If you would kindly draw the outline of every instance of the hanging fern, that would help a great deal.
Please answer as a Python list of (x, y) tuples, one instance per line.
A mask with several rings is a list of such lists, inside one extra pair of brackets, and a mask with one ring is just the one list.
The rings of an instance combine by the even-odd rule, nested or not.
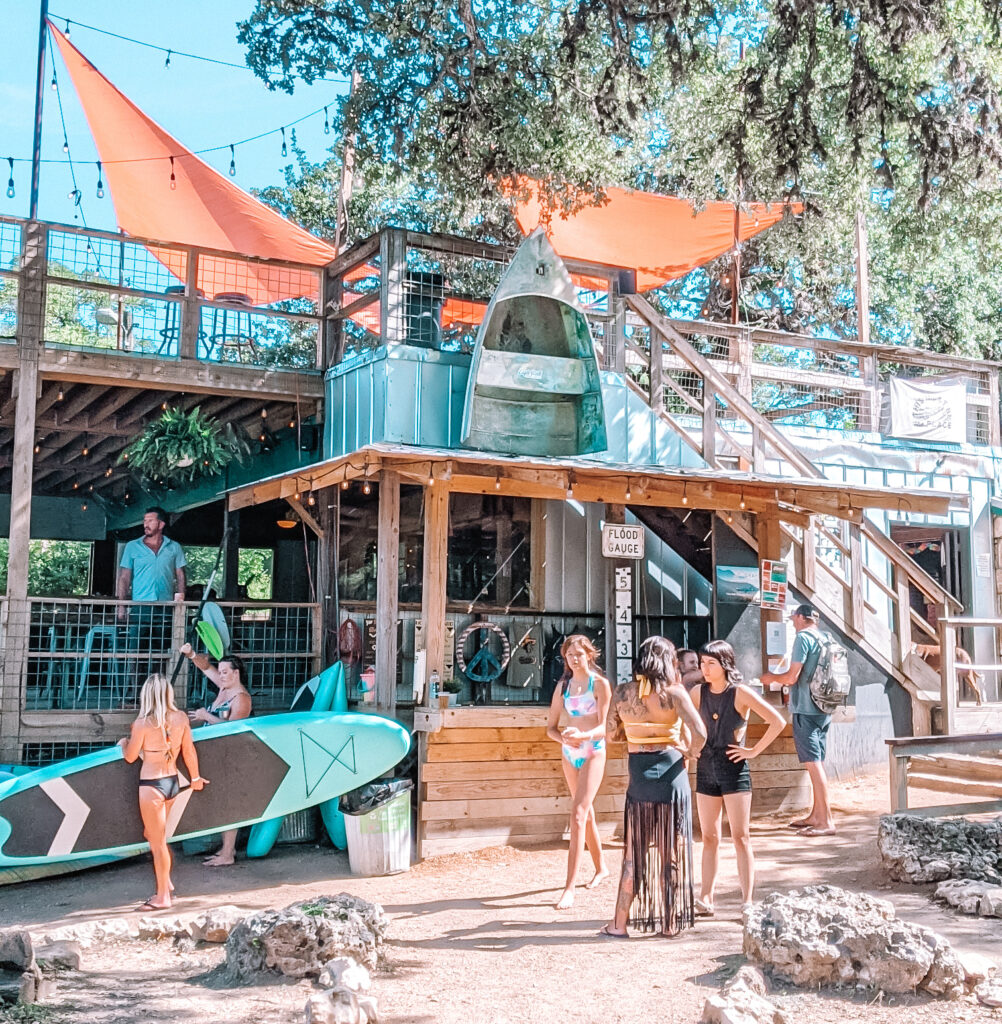
[(141, 434), (123, 450), (118, 462), (127, 463), (131, 470), (145, 482), (156, 487), (172, 488), (218, 474), (234, 459), (241, 461), (250, 449), (246, 441), (239, 437), (231, 424), (222, 427), (197, 407), (188, 412), (169, 408), (158, 419), (147, 425)]

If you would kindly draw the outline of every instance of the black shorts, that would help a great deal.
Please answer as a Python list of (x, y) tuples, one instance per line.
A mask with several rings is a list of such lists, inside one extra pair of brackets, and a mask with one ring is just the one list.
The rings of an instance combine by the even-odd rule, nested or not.
[(720, 797), (735, 793), (750, 792), (752, 788), (749, 761), (731, 762), (724, 751), (704, 750), (697, 762), (696, 779), (696, 793), (712, 797)]

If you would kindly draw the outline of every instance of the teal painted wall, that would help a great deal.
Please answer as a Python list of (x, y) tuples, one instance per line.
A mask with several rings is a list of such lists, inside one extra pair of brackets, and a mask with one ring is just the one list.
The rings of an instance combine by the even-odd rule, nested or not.
[[(35, 496), (32, 500), (30, 527), (30, 536), (34, 539), (85, 541), (104, 539), (106, 532), (106, 513), (95, 501), (78, 498), (67, 498), (43, 496)], [(10, 494), (0, 494), (0, 536), (9, 537)], [(88, 506), (85, 511), (82, 506), (85, 502)]]

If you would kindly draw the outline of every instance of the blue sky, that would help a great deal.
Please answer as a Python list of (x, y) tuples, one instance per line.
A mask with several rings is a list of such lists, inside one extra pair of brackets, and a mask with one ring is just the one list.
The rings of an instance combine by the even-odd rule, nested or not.
[[(165, 69), (165, 54), (71, 25), (71, 40), (97, 68), (142, 109), (191, 150), (224, 144), (274, 129), (334, 100), (347, 87), (330, 82), (298, 87), (293, 95), (270, 91), (248, 70), (219, 66), (174, 55)], [(61, 30), (66, 18), (160, 45), (242, 65), (245, 52), (236, 40), (236, 24), (253, 10), (253, 0), (174, 0), (169, 4), (146, 0), (49, 0), (50, 15)], [(7, 157), (31, 157), (39, 8), (36, 0), (0, 0), (0, 23), (3, 27), (3, 59), (0, 63), (0, 156), (4, 177), (0, 185), (0, 214), (28, 216), (30, 164), (15, 163), (15, 199), (6, 198)], [(68, 74), (55, 56), (70, 146), (82, 195), (82, 209), (90, 227), (116, 229), (111, 198), (96, 199), (97, 156)], [(280, 156), (281, 138), (277, 135), (236, 148), (236, 183), (246, 189), (280, 183), (286, 160)], [(69, 167), (61, 164), (42, 164), (39, 215), (44, 220), (74, 223), (74, 206), (68, 195), (72, 188)], [(56, 94), (50, 89), (52, 45), (47, 47), (42, 157), (65, 160)], [(311, 160), (322, 160), (335, 137), (323, 133), (323, 114), (296, 127), (296, 138)], [(228, 151), (202, 158), (226, 174), (230, 160)]]

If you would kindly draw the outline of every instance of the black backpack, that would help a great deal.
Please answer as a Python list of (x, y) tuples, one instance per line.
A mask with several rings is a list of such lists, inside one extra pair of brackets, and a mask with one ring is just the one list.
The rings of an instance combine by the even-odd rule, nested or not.
[(820, 654), (818, 662), (809, 684), (811, 698), (823, 714), (831, 714), (839, 708), (845, 706), (851, 689), (851, 679), (848, 669), (848, 651), (830, 633), (819, 633)]

